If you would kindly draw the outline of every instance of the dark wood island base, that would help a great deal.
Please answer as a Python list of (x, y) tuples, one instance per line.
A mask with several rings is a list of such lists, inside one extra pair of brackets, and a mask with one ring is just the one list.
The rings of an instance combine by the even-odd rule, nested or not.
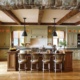
[[(6, 70), (11, 71), (18, 71), (18, 55), (20, 51), (18, 50), (16, 51), (8, 51), (8, 69)], [(66, 50), (65, 52), (65, 56), (64, 54), (60, 54), (60, 55), (64, 55), (63, 68), (63, 70), (64, 72), (71, 71), (73, 70), (72, 65), (72, 51)], [(27, 68), (27, 70), (30, 71), (31, 67), (31, 61), (30, 63), (31, 58), (31, 54), (27, 54), (26, 52), (27, 60), (27, 64), (26, 62)], [(42, 62), (42, 54), (43, 56), (42, 52), (41, 55), (39, 52), (38, 56), (39, 54), (39, 64), (38, 62), (39, 71), (42, 71), (42, 65), (43, 67)], [(51, 56), (50, 61), (50, 71), (54, 71), (53, 55), (55, 54), (48, 54)], [(47, 68), (47, 65), (45, 65), (45, 68)], [(35, 65), (33, 67), (35, 70)], [(23, 64), (22, 67), (23, 69)]]

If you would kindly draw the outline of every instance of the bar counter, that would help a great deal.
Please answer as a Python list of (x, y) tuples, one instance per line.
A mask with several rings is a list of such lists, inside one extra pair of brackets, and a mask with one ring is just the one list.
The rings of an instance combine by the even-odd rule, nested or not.
[[(10, 71), (15, 70), (13, 71), (18, 71), (18, 53), (19, 55), (21, 51), (17, 50), (18, 51), (8, 51), (8, 57), (9, 55), (8, 60), (8, 69), (6, 70)], [(65, 53), (60, 53), (60, 55), (64, 55), (63, 67), (63, 71), (72, 71), (73, 70), (72, 65), (72, 51), (68, 50), (64, 51), (66, 53), (64, 54)], [(27, 60), (27, 64), (26, 62), (27, 68), (27, 70), (30, 71), (31, 65), (31, 61), (30, 63), (31, 58), (31, 54), (27, 54), (27, 52), (26, 51), (22, 51), (26, 54)], [(37, 52), (37, 53), (39, 56), (39, 64), (38, 62), (39, 71), (42, 71), (42, 58), (43, 60), (42, 55), (45, 53), (41, 52)], [(54, 69), (53, 56), (54, 55), (56, 55), (52, 53), (48, 54), (51, 56), (50, 59), (50, 71), (53, 71)], [(11, 56), (12, 54), (16, 56), (12, 56), (10, 59), (10, 54)], [(23, 68), (23, 64), (21, 67)], [(32, 67), (35, 68), (35, 66)], [(47, 68), (47, 66), (44, 67)], [(12, 63), (12, 64), (11, 65), (11, 63)]]

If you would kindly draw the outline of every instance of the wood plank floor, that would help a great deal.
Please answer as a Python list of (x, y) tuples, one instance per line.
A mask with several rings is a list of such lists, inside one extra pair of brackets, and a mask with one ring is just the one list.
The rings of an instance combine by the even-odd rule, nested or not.
[(28, 71), (27, 72), (23, 71), (19, 72), (21, 73), (13, 71), (9, 72), (7, 72), (7, 62), (0, 62), (0, 80), (80, 80), (80, 61), (73, 61), (73, 71), (71, 72), (64, 72), (60, 73), (62, 72), (54, 73), (56, 72), (51, 72), (49, 73), (48, 71), (43, 73), (44, 72), (40, 72), (34, 71), (32, 73)]

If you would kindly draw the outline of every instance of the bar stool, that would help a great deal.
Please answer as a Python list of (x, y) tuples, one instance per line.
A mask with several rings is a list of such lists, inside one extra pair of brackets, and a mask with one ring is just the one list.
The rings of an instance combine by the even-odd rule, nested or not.
[(31, 71), (34, 70), (33, 67), (33, 65), (36, 65), (36, 69), (38, 70), (38, 66), (39, 58), (38, 54), (34, 53), (32, 53), (31, 56)]
[(48, 53), (44, 54), (43, 55), (43, 60), (42, 58), (43, 66), (43, 71), (47, 69), (45, 69), (45, 64), (49, 65), (48, 66), (48, 70), (50, 71), (50, 54), (46, 54)]
[(56, 72), (57, 71), (61, 71), (62, 73), (62, 69), (64, 56), (63, 54), (55, 54), (53, 55), (54, 59), (53, 58), (54, 66), (54, 71)]
[(19, 73), (21, 69), (22, 71), (21, 67), (22, 63), (24, 66), (25, 72), (27, 68), (26, 62), (27, 64), (27, 59), (26, 54), (22, 53), (19, 53), (18, 55), (18, 59), (19, 69)]

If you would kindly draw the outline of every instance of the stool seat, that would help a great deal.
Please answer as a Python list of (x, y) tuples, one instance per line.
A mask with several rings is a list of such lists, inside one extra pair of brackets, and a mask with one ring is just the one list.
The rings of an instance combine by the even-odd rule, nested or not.
[(31, 60), (31, 62), (32, 64), (37, 63), (38, 63), (38, 59), (36, 60)]
[(20, 60), (17, 62), (21, 64), (23, 63), (28, 62), (24, 59)]
[(57, 59), (59, 60), (55, 60), (53, 61), (57, 63), (55, 64), (60, 63), (63, 61), (61, 60)]
[(42, 60), (44, 64), (45, 62), (45, 64), (50, 62), (50, 60)]

